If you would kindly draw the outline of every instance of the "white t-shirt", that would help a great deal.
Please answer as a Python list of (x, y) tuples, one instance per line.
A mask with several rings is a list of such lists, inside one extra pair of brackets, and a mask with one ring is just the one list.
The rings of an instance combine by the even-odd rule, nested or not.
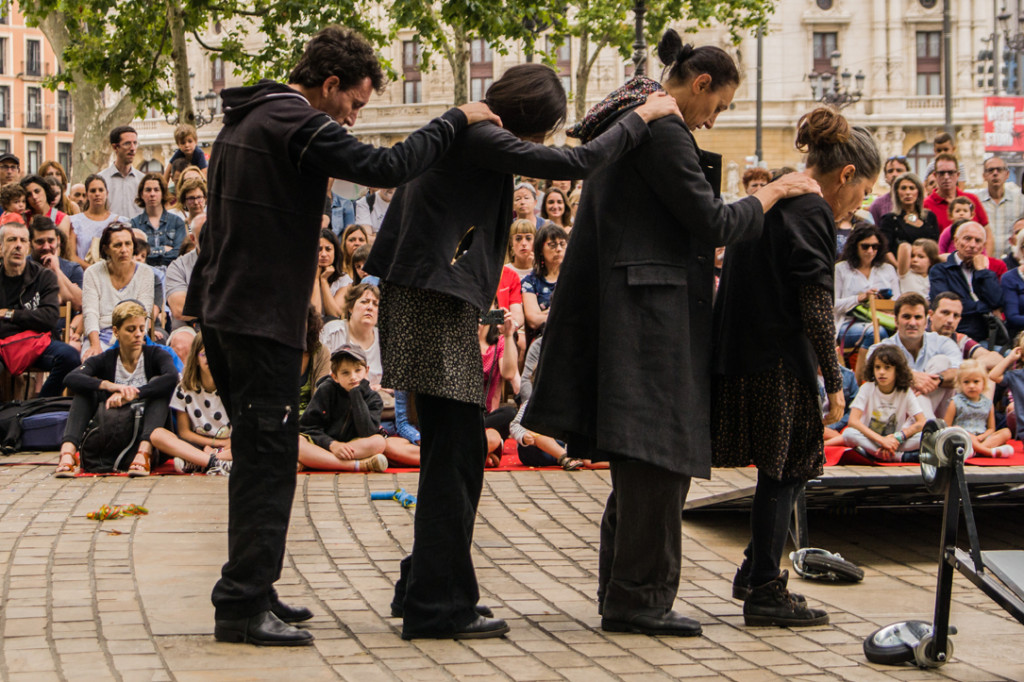
[(336, 295), (339, 290), (343, 287), (350, 286), (353, 282), (352, 277), (346, 273), (345, 273), (333, 282), (330, 285), (329, 291), (332, 296)]
[(194, 432), (212, 438), (225, 439), (230, 437), (231, 431), (227, 412), (217, 392), (208, 392), (204, 390), (192, 391), (186, 389), (179, 383), (175, 390), (170, 402), (171, 409), (187, 414)]
[(883, 393), (874, 382), (865, 382), (860, 388), (850, 407), (862, 410), (862, 422), (871, 430), (880, 435), (890, 435), (901, 429), (918, 415), (923, 413), (913, 392), (909, 390), (894, 390), (888, 394)]
[(140, 388), (146, 385), (147, 381), (145, 373), (143, 357), (140, 355), (137, 361), (136, 366), (133, 372), (128, 372), (123, 364), (120, 356), (116, 359), (115, 378), (115, 383), (133, 387)]
[[(334, 320), (325, 324), (320, 336), (321, 343), (332, 353), (347, 343), (351, 343), (349, 337), (348, 320)], [(369, 349), (364, 349), (366, 355), (369, 368), (367, 379), (371, 385), (380, 385), (383, 373), (381, 358), (379, 335), (379, 330), (375, 326), (373, 343)]]

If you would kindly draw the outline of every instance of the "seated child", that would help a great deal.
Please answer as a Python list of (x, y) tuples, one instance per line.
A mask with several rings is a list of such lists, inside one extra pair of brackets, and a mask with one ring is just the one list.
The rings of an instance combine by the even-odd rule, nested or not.
[(27, 194), (25, 189), (17, 182), (5, 184), (0, 190), (0, 207), (2, 207), (4, 213), (9, 213), (19, 215), (23, 215), (26, 209), (26, 202)]
[(903, 294), (911, 292), (919, 293), (928, 301), (930, 289), (928, 274), (930, 267), (943, 261), (939, 256), (938, 245), (933, 239), (921, 238), (914, 241), (912, 245), (908, 244), (900, 244), (897, 268), (900, 279), (900, 290)]
[[(842, 377), (843, 390), (845, 405), (843, 416), (838, 422), (824, 426), (824, 446), (844, 446), (843, 438), (840, 432), (847, 426), (852, 405), (859, 388), (855, 373), (851, 370), (842, 365), (842, 355), (841, 348), (837, 346), (836, 351), (840, 359), (840, 369)], [(829, 407), (823, 377), (818, 369), (818, 389), (823, 411), (827, 411)]]
[(184, 371), (170, 401), (170, 407), (177, 413), (176, 426), (177, 434), (163, 427), (154, 430), (151, 436), (151, 442), (158, 451), (174, 458), (175, 469), (182, 473), (204, 473), (210, 475), (228, 475), (231, 468), (230, 436), (231, 430), (226, 410), (218, 394), (207, 360), (201, 333), (195, 333), (185, 361)]
[(990, 371), (989, 378), (1001, 387), (1009, 388), (1010, 399), (1006, 414), (1006, 424), (1014, 438), (1020, 439), (1024, 433), (1024, 391), (1024, 370), (1021, 366), (1021, 358), (1024, 354), (1024, 332), (1020, 332), (1015, 339), (1015, 346), (1000, 363)]
[(867, 380), (860, 388), (851, 406), (848, 426), (842, 435), (846, 445), (874, 459), (887, 462), (916, 461), (916, 451), (920, 446), (920, 433), (925, 423), (925, 416), (912, 390), (913, 376), (902, 350), (892, 345), (879, 345), (868, 359), (865, 376)]
[(957, 371), (957, 392), (952, 399), (945, 414), (945, 420), (947, 424), (961, 427), (970, 434), (975, 454), (987, 457), (1008, 457), (1013, 455), (1013, 447), (1006, 444), (1011, 436), (1009, 429), (995, 429), (995, 413), (992, 400), (984, 394), (989, 377), (978, 360), (965, 360)]
[(520, 461), (523, 465), (535, 467), (552, 466), (560, 466), (567, 471), (573, 471), (583, 468), (585, 464), (584, 460), (573, 458), (568, 455), (564, 442), (528, 430), (521, 425), (521, 420), (526, 410), (529, 400), (524, 400), (518, 412), (510, 425), (510, 435), (518, 442), (518, 453)]
[(385, 438), (380, 432), (380, 420), (383, 403), (378, 393), (371, 388), (366, 378), (369, 371), (365, 351), (357, 345), (346, 344), (331, 354), (331, 375), (319, 384), (309, 404), (300, 418), (300, 431), (299, 464), (306, 468), (322, 470), (355, 471), (386, 471), (387, 460), (383, 453), (386, 447)]

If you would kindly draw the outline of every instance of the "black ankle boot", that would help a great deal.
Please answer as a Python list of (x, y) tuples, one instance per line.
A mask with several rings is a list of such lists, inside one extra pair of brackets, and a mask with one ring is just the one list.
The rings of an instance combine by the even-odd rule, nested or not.
[(765, 584), (753, 588), (744, 603), (743, 609), (745, 625), (750, 626), (769, 626), (792, 627), (823, 625), (829, 623), (829, 616), (824, 610), (809, 608), (805, 602), (797, 601), (786, 588), (788, 572), (783, 572), (779, 577)]
[[(737, 571), (732, 584), (732, 595), (733, 599), (744, 601), (749, 597), (751, 591), (749, 567), (745, 561)], [(802, 603), (806, 603), (806, 598), (801, 594), (790, 592), (790, 596), (795, 600)], [(783, 570), (779, 577), (783, 582), (785, 588), (788, 584), (788, 570)]]

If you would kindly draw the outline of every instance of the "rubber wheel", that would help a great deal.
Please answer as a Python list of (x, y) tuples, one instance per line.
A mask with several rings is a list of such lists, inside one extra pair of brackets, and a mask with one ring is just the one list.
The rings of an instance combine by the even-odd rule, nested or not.
[(861, 582), (864, 577), (864, 571), (854, 564), (843, 559), (821, 554), (808, 553), (804, 556), (803, 563), (805, 570), (820, 572), (829, 572), (834, 574), (837, 579), (849, 582)]
[(946, 655), (944, 660), (940, 661), (934, 658), (932, 650), (933, 640), (933, 636), (929, 635), (921, 638), (920, 642), (913, 650), (915, 664), (922, 669), (931, 669), (940, 667), (944, 665), (952, 659), (954, 650), (953, 642), (947, 638), (946, 651)]
[[(951, 471), (948, 467), (941, 467), (921, 461), (920, 465), (922, 477), (927, 491), (933, 494), (944, 494), (948, 488)], [(942, 419), (935, 419), (927, 422), (922, 432), (922, 443), (924, 444), (933, 434), (947, 427)]]
[(919, 637), (931, 631), (931, 624), (923, 621), (909, 621), (883, 627), (869, 635), (863, 642), (863, 648), (866, 659), (873, 663), (885, 665), (904, 665), (908, 663), (915, 663), (915, 655), (914, 648), (900, 638), (897, 630), (906, 628), (912, 631)]

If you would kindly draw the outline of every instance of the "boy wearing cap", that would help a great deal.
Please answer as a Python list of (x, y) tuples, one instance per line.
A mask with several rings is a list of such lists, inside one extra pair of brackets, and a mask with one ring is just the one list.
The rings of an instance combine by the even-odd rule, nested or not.
[(321, 381), (299, 422), (300, 431), (305, 441), (300, 440), (299, 462), (306, 468), (315, 469), (384, 472), (388, 466), (384, 455), (385, 441), (379, 430), (383, 401), (366, 380), (369, 369), (364, 349), (347, 343), (331, 354), (331, 375)]

